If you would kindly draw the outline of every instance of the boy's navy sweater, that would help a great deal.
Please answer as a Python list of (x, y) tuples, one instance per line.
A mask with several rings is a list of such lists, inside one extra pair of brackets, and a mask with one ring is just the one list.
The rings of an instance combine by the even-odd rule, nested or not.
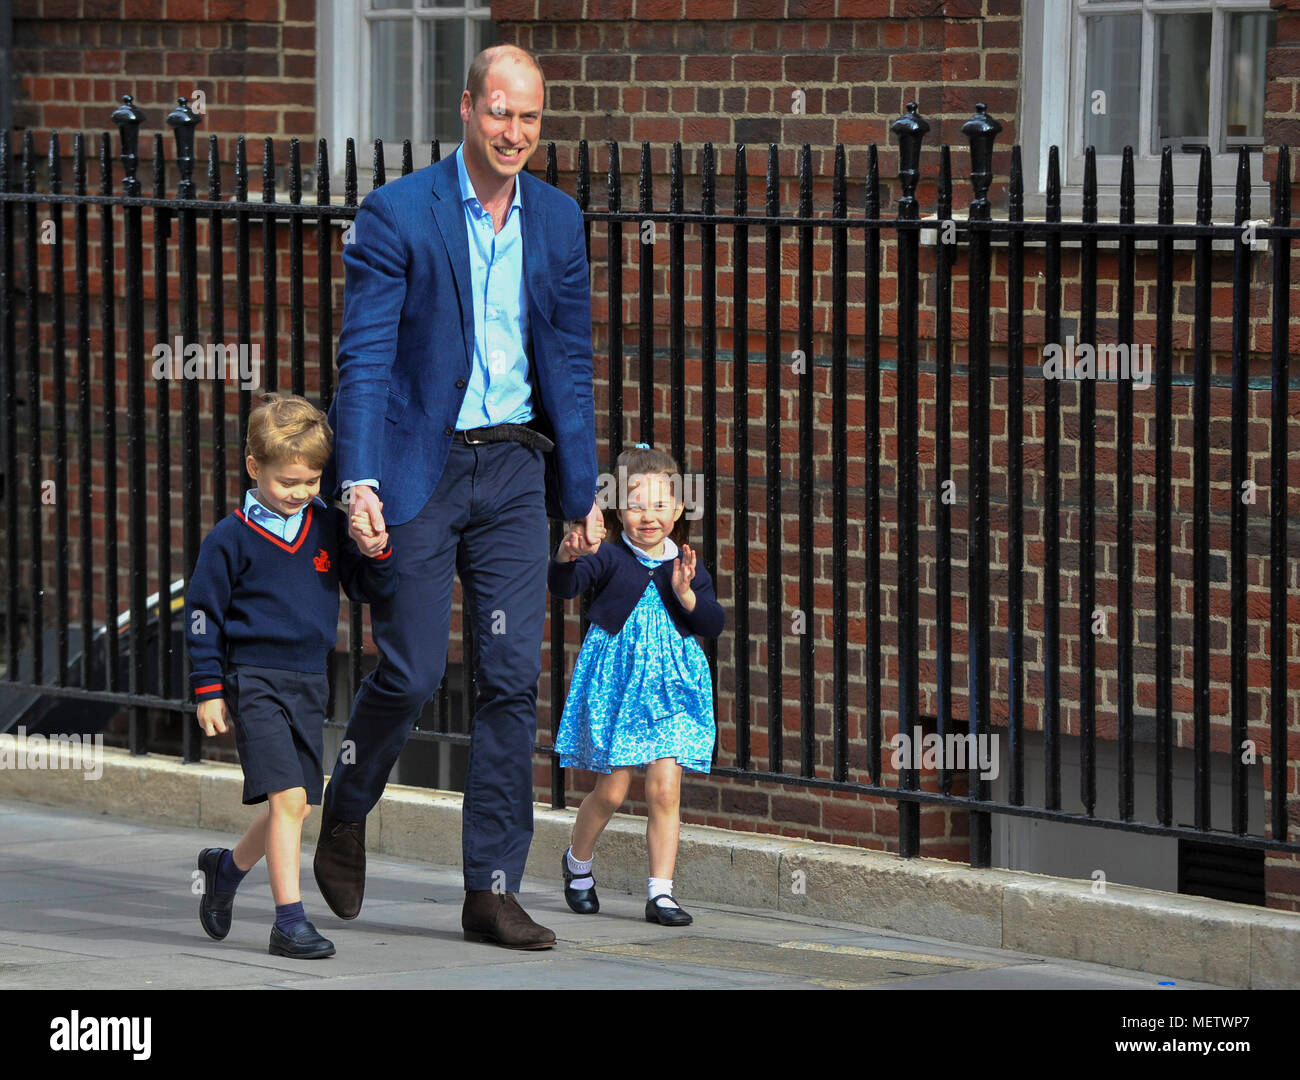
[(687, 613), (672, 588), (673, 562), (667, 560), (651, 570), (639, 561), (622, 539), (604, 540), (593, 554), (582, 556), (565, 563), (552, 559), (548, 569), (548, 587), (554, 595), (564, 598), (575, 597), (594, 584), (596, 592), (587, 613), (587, 619), (611, 635), (618, 634), (643, 593), (649, 580), (654, 581), (665, 607), (682, 636), (719, 637), (725, 625), (725, 613), (716, 599), (712, 579), (699, 559), (691, 586), (696, 598), (694, 610)]
[(305, 672), (325, 672), (327, 654), (336, 644), (340, 582), (351, 600), (373, 602), (391, 597), (397, 586), (391, 544), (376, 558), (365, 557), (347, 533), (348, 519), (343, 511), (313, 500), (294, 540), (289, 544), (247, 519), (240, 508), (218, 523), (204, 540), (187, 590), (186, 635), (192, 668), (190, 681), (197, 701), (223, 697), (222, 679), (227, 664), (247, 664)]

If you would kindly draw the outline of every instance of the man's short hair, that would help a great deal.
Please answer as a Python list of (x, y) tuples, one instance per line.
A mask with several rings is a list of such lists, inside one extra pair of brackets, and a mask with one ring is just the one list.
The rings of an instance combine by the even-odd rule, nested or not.
[(509, 44), (497, 44), (484, 49), (477, 54), (470, 65), (467, 76), (466, 90), (470, 93), (472, 105), (476, 103), (483, 94), (486, 77), (493, 64), (501, 60), (513, 58), (518, 62), (528, 62), (537, 72), (542, 81), (543, 99), (545, 94), (545, 78), (539, 63), (533, 54), (520, 46)]

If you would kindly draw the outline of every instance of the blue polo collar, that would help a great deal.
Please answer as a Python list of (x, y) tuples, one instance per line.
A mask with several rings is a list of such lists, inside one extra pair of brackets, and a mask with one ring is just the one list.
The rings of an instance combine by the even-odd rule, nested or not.
[(288, 529), (289, 524), (293, 523), (300, 529), (303, 516), (308, 506), (319, 506), (324, 508), (327, 504), (317, 495), (294, 514), (287, 518), (263, 505), (254, 494), (255, 488), (246, 492), (243, 509), (246, 519), (275, 531), (283, 538)]
[[(471, 202), (477, 213), (485, 212), (470, 181), (464, 161), (462, 142), (455, 153), (462, 203)], [(522, 213), (522, 184), (519, 179), (521, 174), (516, 174), (514, 181), (514, 197), (511, 204), (511, 209), (518, 207)], [(509, 210), (505, 216), (509, 217)]]

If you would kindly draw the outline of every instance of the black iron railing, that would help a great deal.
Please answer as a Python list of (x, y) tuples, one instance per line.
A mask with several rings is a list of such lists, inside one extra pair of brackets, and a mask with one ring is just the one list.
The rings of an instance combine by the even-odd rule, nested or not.
[[(1081, 222), (1062, 222), (1057, 149), (1051, 149), (1045, 221), (1025, 221), (1020, 149), (1012, 148), (1006, 220), (994, 220), (989, 198), (998, 125), (981, 104), (962, 130), (970, 142), (971, 199), (966, 219), (955, 219), (949, 147), (941, 147), (934, 215), (923, 219), (916, 195), (927, 127), (913, 103), (891, 129), (898, 138), (900, 197), (895, 218), (883, 217), (877, 148), (870, 145), (859, 216), (850, 216), (844, 147), (836, 146), (829, 217), (814, 212), (810, 147), (801, 147), (797, 214), (783, 214), (777, 146), (768, 147), (764, 215), (749, 215), (747, 153), (737, 148), (729, 212), (718, 212), (713, 146), (703, 148), (699, 211), (687, 211), (680, 143), (671, 152), (669, 210), (656, 210), (649, 144), (642, 145), (637, 208), (624, 211), (618, 145), (610, 143), (605, 209), (592, 208), (590, 148), (577, 147), (576, 198), (593, 229), (605, 234), (608, 411), (597, 431), (613, 461), (626, 429), (622, 315), (625, 224), (638, 230), (637, 435), (656, 437), (655, 392), (664, 370), (656, 348), (653, 232), (667, 226), (669, 449), (697, 452), (704, 478), (703, 557), (718, 568), (720, 488), (730, 487), (733, 553), (730, 671), (735, 752), (716, 774), (774, 783), (876, 794), (898, 802), (900, 852), (919, 853), (922, 803), (969, 811), (972, 865), (988, 865), (993, 814), (1089, 824), (1270, 850), (1300, 851), (1287, 836), (1288, 358), (1291, 242), (1289, 152), (1278, 151), (1273, 220), (1250, 231), (1270, 248), (1272, 276), (1267, 754), (1271, 792), (1268, 829), (1248, 820), (1246, 793), (1253, 767), (1236, 751), (1248, 737), (1248, 522), (1244, 500), (1232, 498), (1230, 664), (1231, 829), (1213, 829), (1211, 807), (1210, 427), (1212, 250), (1216, 239), (1232, 241), (1231, 489), (1247, 485), (1252, 249), (1242, 238), (1252, 216), (1247, 151), (1241, 151), (1233, 225), (1212, 224), (1209, 150), (1202, 151), (1196, 223), (1174, 224), (1171, 157), (1162, 155), (1157, 222), (1136, 223), (1132, 155), (1125, 151), (1118, 222), (1100, 222), (1094, 159), (1089, 149)], [(128, 98), (112, 116), (120, 131), (121, 191), (115, 190), (111, 141), (102, 135), (99, 194), (87, 190), (87, 144), (80, 134), (72, 142), (73, 193), (64, 193), (57, 135), (50, 137), (47, 191), (38, 193), (33, 133), (26, 132), (20, 162), (0, 143), (0, 339), (3, 341), (5, 688), (125, 708), (134, 751), (144, 752), (144, 710), (160, 710), (181, 719), (184, 760), (200, 756), (175, 646), (173, 578), (188, 579), (204, 526), (228, 512), (227, 452), (243, 445), (249, 390), (240, 388), (237, 447), (227, 448), (226, 383), (215, 379), (203, 412), (199, 380), (181, 383), (180, 506), (172, 500), (173, 432), (168, 393), (157, 393), (153, 419), (154, 496), (158, 521), (181, 523), (179, 566), (170, 542), (150, 543), (146, 312), (156, 341), (168, 341), (172, 251), (184, 341), (225, 341), (226, 280), (233, 274), (236, 340), (252, 340), (251, 252), (260, 251), (265, 388), (276, 390), (281, 369), (277, 244), (288, 233), (288, 369), (293, 392), (303, 392), (309, 342), (329, 359), (335, 347), (333, 232), (356, 216), (358, 185), (354, 143), (347, 141), (343, 203), (334, 205), (324, 140), (316, 147), (316, 202), (303, 204), (299, 141), (289, 144), (289, 201), (280, 201), (273, 143), (264, 141), (261, 200), (252, 199), (244, 139), (236, 142), (232, 198), (223, 189), (215, 136), (208, 140), (208, 190), (200, 199), (193, 178), (196, 117), (184, 101), (166, 118), (175, 131), (178, 191), (165, 196), (165, 156), (161, 133), (153, 141), (153, 194), (141, 196), (137, 152), (141, 115)], [(1079, 243), (1081, 296), (1077, 339), (1097, 343), (1099, 245), (1118, 245), (1118, 341), (1133, 342), (1137, 242), (1155, 241), (1154, 557), (1156, 812), (1154, 822), (1134, 818), (1134, 541), (1132, 384), (1117, 389), (1116, 589), (1119, 803), (1109, 814), (1097, 804), (1095, 383), (1079, 384), (1080, 808), (1063, 809), (1062, 744), (1062, 415), (1059, 381), (1045, 380), (1042, 413), (1042, 806), (1025, 804), (1027, 608), (1020, 573), (1024, 567), (1026, 249), (1042, 254), (1044, 342), (1061, 342), (1063, 243)], [(955, 789), (956, 769), (939, 766), (936, 790), (922, 790), (918, 768), (884, 781), (884, 702), (896, 692), (898, 729), (911, 733), (921, 723), (920, 371), (933, 365), (936, 492), (953, 478), (954, 281), (966, 264), (970, 466), (965, 590), (955, 590), (951, 503), (934, 497), (934, 725), (940, 737), (994, 733), (990, 672), (1007, 664), (1008, 797), (994, 801), (987, 778), (966, 769), (969, 795)], [(1172, 820), (1175, 739), (1173, 615), (1174, 243), (1194, 243), (1193, 826)], [(1006, 346), (1008, 492), (1005, 650), (994, 650), (989, 476), (993, 345)], [(749, 270), (751, 232), (761, 230), (765, 310), (763, 445), (750, 446)], [(119, 434), (115, 389), (126, 374), (126, 642), (96, 628), (92, 567), (103, 557), (103, 611), (119, 612)], [(686, 229), (699, 237), (701, 440), (687, 447)], [(783, 345), (782, 241), (797, 236), (798, 373), (793, 454), (782, 444), (789, 350)], [(75, 624), (70, 623), (66, 338), (75, 340), (78, 561), (82, 570)], [(830, 232), (829, 356), (816, 357), (814, 236)], [(786, 732), (784, 649), (792, 615), (830, 631), (797, 634), (798, 731)], [(864, 459), (862, 485), (849, 486), (849, 372), (861, 372)], [(882, 282), (890, 243), (896, 254), (896, 363), (882, 360)], [(565, 681), (565, 606), (551, 602), (552, 735)], [(953, 708), (954, 602), (965, 602), (967, 715)], [(56, 492), (52, 610), (39, 554), (49, 547), (49, 515), (40, 506), (49, 442)], [(817, 368), (830, 368), (829, 481), (819, 480)], [(718, 326), (717, 228), (729, 230), (733, 319)], [(897, 455), (882, 460), (881, 371), (895, 370)], [(849, 243), (861, 245), (863, 330), (850, 357)], [(90, 215), (98, 215), (102, 287), (97, 352), (91, 348)], [(719, 473), (719, 375), (730, 374), (732, 476)], [(830, 523), (830, 606), (816, 601), (817, 521)], [(65, 322), (64, 214), (71, 212), (77, 312)], [(881, 579), (887, 496), (896, 502), (897, 578)], [(436, 700), (434, 728), (415, 738), (464, 743), (468, 736), (450, 729), (446, 679)], [(200, 332), (198, 223), (207, 223), (208, 328)], [(865, 727), (855, 738), (849, 696), (856, 651), (865, 687)], [(41, 293), (39, 206), (53, 223), (48, 294)], [(360, 609), (350, 610), (349, 691), (362, 672)], [(305, 300), (304, 229), (315, 226), (316, 304)], [(919, 330), (926, 273), (933, 273), (934, 334), (927, 354)], [(1006, 340), (994, 343), (991, 285), (1006, 284)], [(782, 567), (784, 528), (797, 518), (798, 576)], [(90, 526), (98, 506), (86, 481), (102, 467), (103, 534), (98, 546)], [(146, 298), (143, 221), (153, 227), (153, 300)], [(850, 610), (850, 560), (861, 557), (864, 599)], [(762, 455), (763, 506), (751, 506), (752, 456)], [(828, 677), (829, 724), (818, 727), (817, 683)], [(92, 382), (97, 366), (103, 394), (98, 440), (92, 415)], [(922, 271), (922, 230), (934, 231), (933, 271)], [(331, 362), (318, 363), (323, 404), (334, 392)], [(563, 806), (563, 774), (551, 754), (553, 805)], [(465, 726), (473, 712), (473, 672), (460, 694)], [(373, 186), (385, 183), (382, 146), (374, 144)], [(849, 621), (861, 615), (866, 645), (850, 645)], [(886, 644), (896, 644), (897, 679), (885, 679)], [(205, 515), (202, 473), (211, 452), (211, 500)], [(547, 146), (546, 180), (557, 183), (556, 145)], [(146, 634), (153, 618), (159, 645), (150, 670)], [(881, 600), (895, 589), (896, 624), (891, 629)], [(119, 308), (125, 313), (124, 356), (115, 350)], [(719, 331), (730, 330), (731, 355), (719, 362)], [(77, 667), (71, 667), (70, 626), (81, 642)], [(766, 765), (755, 759), (756, 732), (768, 746)], [(25, 373), (26, 415), (19, 414), (19, 372)], [(751, 556), (766, 555), (766, 568), (755, 582)], [(414, 170), (410, 143), (404, 144), (403, 174)], [(797, 605), (785, 602), (788, 579), (796, 581)], [(51, 326), (47, 359), (37, 328)]]

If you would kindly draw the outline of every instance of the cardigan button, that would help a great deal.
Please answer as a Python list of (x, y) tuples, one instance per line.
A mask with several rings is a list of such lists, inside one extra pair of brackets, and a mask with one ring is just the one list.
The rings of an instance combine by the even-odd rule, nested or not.
[(454, 434), (453, 430), (450, 426), (444, 427), (444, 435), (450, 436)]

